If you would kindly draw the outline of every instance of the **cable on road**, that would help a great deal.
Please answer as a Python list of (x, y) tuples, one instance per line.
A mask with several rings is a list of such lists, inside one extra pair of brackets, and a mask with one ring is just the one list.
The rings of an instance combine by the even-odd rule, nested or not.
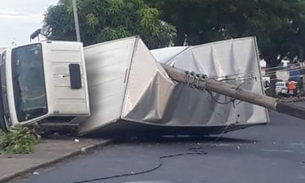
[(190, 155), (207, 155), (208, 153), (202, 149), (204, 149), (210, 147), (215, 143), (220, 140), (220, 139), (224, 134), (229, 127), (230, 126), (232, 125), (228, 124), (222, 131), (222, 133), (218, 135), (218, 137), (212, 142), (204, 146), (191, 147), (187, 150), (190, 151), (185, 153), (180, 153), (168, 155), (161, 156), (158, 158), (159, 164), (156, 166), (152, 168), (145, 170), (137, 172), (133, 172), (129, 173), (115, 175), (102, 177), (90, 179), (80, 181), (70, 182), (73, 183), (90, 183), (99, 181), (112, 179), (117, 178), (127, 177), (145, 174), (148, 173), (158, 170), (163, 164), (162, 160), (172, 158)]
[(129, 173), (115, 175), (111, 176), (107, 176), (98, 178), (90, 179), (81, 181), (71, 182), (74, 183), (89, 183), (103, 180), (107, 180), (117, 178), (133, 176), (149, 173), (154, 171), (160, 168), (163, 164), (162, 160), (165, 159), (173, 158), (178, 157), (189, 155), (207, 155), (208, 153), (199, 149), (200, 148), (190, 148), (189, 150), (190, 152), (174, 154), (170, 155), (160, 156), (159, 159), (159, 164), (156, 166), (152, 168), (145, 170), (137, 172), (133, 172)]
[[(90, 179), (80, 181), (70, 182), (73, 183), (90, 183), (99, 181), (112, 179), (117, 178), (127, 177), (145, 174), (148, 173), (158, 170), (163, 164), (162, 160), (166, 159), (173, 158), (190, 155), (207, 155), (208, 153), (202, 149), (204, 149), (210, 147), (215, 143), (220, 140), (220, 138), (224, 135), (227, 130), (232, 124), (228, 123), (226, 126), (213, 142), (210, 143), (204, 146), (190, 147), (186, 153), (180, 153), (168, 155), (160, 156), (158, 159), (159, 164), (152, 168), (145, 170), (137, 172), (133, 172), (115, 175), (102, 177)], [(235, 100), (233, 99), (229, 102), (235, 102)], [(212, 94), (211, 97), (213, 98)]]

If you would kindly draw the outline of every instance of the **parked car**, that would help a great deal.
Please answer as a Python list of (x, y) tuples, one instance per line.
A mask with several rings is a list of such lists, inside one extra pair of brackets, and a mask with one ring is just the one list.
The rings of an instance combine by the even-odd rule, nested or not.
[(288, 89), (286, 85), (286, 82), (280, 81), (282, 82), (276, 82), (275, 90), (276, 96), (286, 96), (288, 93), (287, 94), (288, 90)]
[[(286, 84), (286, 82), (282, 81), (278, 82), (276, 82), (275, 93), (276, 91), (276, 96), (281, 97), (288, 97), (295, 96), (296, 94), (296, 92), (293, 94), (288, 93), (288, 88)], [(296, 86), (297, 84), (297, 82), (293, 81), (295, 84)]]

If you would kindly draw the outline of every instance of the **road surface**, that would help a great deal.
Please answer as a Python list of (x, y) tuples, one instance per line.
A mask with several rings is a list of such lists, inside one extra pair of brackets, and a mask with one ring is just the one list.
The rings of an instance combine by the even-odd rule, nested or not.
[[(72, 183), (84, 180), (123, 174), (133, 174), (153, 168), (159, 165), (159, 157), (169, 155), (189, 152), (194, 153), (195, 150), (206, 153), (198, 154), (185, 154), (180, 156), (163, 159), (160, 161), (164, 164), (154, 171), (143, 174), (96, 181), (93, 183), (205, 183), (305, 183), (305, 121), (277, 113), (270, 113), (271, 123), (266, 126), (255, 127), (239, 131), (226, 134), (216, 142), (214, 138), (173, 139), (153, 140), (138, 140), (109, 146), (92, 154), (75, 159), (47, 170), (39, 170), (39, 175), (33, 175), (26, 179), (16, 181), (19, 183)], [(305, 102), (299, 105), (305, 106)]]

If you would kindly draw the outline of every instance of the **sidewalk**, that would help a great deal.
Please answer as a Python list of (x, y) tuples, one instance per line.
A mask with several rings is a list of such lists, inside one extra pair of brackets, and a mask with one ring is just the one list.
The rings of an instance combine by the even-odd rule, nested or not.
[(111, 142), (111, 140), (84, 139), (80, 139), (76, 140), (72, 138), (66, 138), (64, 139), (49, 139), (43, 140), (38, 144), (36, 145), (35, 150), (33, 154), (23, 155), (0, 155), (0, 183), (7, 182), (19, 176), (29, 173), (34, 172), (36, 169), (48, 166), (56, 163), (67, 158), (75, 156), (79, 154), (83, 151), (87, 151), (96, 147), (102, 146), (107, 144)]

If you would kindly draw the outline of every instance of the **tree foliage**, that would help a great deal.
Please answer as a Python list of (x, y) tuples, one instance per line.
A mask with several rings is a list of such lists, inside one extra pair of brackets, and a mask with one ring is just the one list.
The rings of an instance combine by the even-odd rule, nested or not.
[(177, 36), (176, 45), (182, 45), (185, 41), (189, 44), (196, 44), (225, 39), (235, 38), (249, 36), (256, 36), (258, 40), (261, 56), (268, 62), (269, 66), (275, 66), (279, 64), (280, 60), (284, 57), (288, 57), (292, 58), (297, 55), (300, 48), (304, 47), (305, 29), (305, 0), (169, 0), (165, 1), (157, 0), (146, 0), (147, 3), (157, 8), (161, 11), (161, 18), (177, 27)]
[[(140, 35), (150, 48), (155, 48), (167, 46), (174, 40), (175, 45), (179, 46), (186, 43), (192, 45), (227, 39), (250, 36), (257, 36), (261, 57), (265, 59), (269, 66), (277, 66), (282, 58), (287, 57), (291, 59), (298, 55), (305, 46), (305, 0), (165, 0), (77, 0), (81, 31), (81, 36), (86, 45), (109, 40), (135, 35)], [(75, 40), (75, 36), (72, 5), (70, 0), (61, 0), (58, 5), (50, 7), (45, 15), (44, 26), (44, 32), (49, 39), (70, 40)]]
[[(78, 0), (77, 2), (77, 6), (79, 17), (81, 36), (81, 38), (85, 45), (88, 45), (100, 42), (136, 35), (140, 35), (143, 40), (148, 46), (150, 48), (157, 48), (167, 46), (170, 44), (175, 34), (175, 27), (159, 19), (159, 12), (156, 8), (152, 8), (145, 4), (143, 0)], [(53, 40), (75, 40), (75, 30), (72, 5), (71, 0), (61, 0), (57, 5), (49, 7), (45, 15), (43, 32), (46, 37)]]

